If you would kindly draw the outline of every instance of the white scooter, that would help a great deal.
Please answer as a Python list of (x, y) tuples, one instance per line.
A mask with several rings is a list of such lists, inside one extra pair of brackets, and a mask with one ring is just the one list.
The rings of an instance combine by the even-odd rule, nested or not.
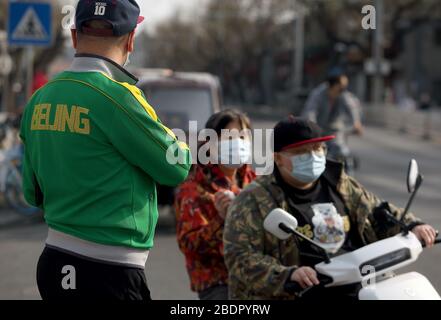
[[(264, 222), (264, 228), (279, 239), (285, 240), (293, 235), (310, 243), (321, 252), (324, 262), (314, 265), (322, 286), (328, 288), (354, 284), (361, 284), (361, 289), (358, 293), (359, 300), (441, 300), (441, 297), (426, 277), (416, 272), (411, 272), (395, 276), (394, 271), (415, 262), (425, 247), (402, 221), (405, 216), (424, 178), (419, 174), (417, 162), (413, 159), (409, 166), (407, 185), (411, 196), (401, 220), (396, 219), (390, 212), (382, 210), (380, 214), (388, 221), (400, 225), (403, 230), (401, 234), (368, 245), (349, 253), (330, 258), (328, 253), (323, 247), (296, 231), (297, 221), (293, 216), (281, 209), (275, 209), (267, 216)], [(315, 287), (303, 290), (298, 285), (297, 290), (299, 297)], [(435, 243), (440, 244), (441, 239), (437, 239)]]

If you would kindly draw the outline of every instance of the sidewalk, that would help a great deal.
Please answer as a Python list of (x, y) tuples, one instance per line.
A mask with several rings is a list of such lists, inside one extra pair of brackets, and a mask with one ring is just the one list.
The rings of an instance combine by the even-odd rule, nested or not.
[[(366, 105), (363, 109), (365, 125), (384, 129), (418, 138), (425, 141), (430, 141), (436, 143), (437, 145), (441, 144), (441, 110), (436, 109), (428, 112), (416, 111), (408, 112), (402, 111), (391, 105), (374, 106)], [(226, 107), (238, 109), (246, 113), (254, 120), (278, 121), (293, 113), (288, 108), (264, 106), (247, 106), (233, 105)]]
[(387, 104), (378, 106), (372, 105), (364, 107), (364, 122), (373, 126), (387, 128), (393, 130), (402, 134), (406, 134), (420, 138), (424, 140), (430, 140), (438, 144), (441, 144), (441, 110), (437, 108), (429, 111), (424, 111), (416, 110), (412, 111), (400, 110), (394, 105)]

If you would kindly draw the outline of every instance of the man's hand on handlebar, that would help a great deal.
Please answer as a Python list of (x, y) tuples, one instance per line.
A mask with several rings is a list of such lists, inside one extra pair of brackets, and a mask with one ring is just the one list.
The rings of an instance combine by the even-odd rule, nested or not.
[(357, 135), (362, 136), (364, 131), (364, 129), (362, 123), (360, 121), (356, 121), (353, 126), (353, 132)]
[(315, 270), (309, 267), (300, 267), (292, 273), (291, 277), (291, 281), (297, 282), (303, 289), (314, 286), (315, 285), (319, 285), (320, 283), (318, 279), (317, 274)]
[(411, 230), (417, 237), (419, 240), (425, 244), (427, 248), (431, 248), (434, 246), (437, 235), (437, 231), (431, 226), (426, 224), (422, 225), (419, 225), (415, 227)]

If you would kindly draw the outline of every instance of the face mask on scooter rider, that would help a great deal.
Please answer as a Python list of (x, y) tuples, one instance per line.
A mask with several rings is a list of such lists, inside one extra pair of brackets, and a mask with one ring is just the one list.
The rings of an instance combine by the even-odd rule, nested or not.
[(290, 158), (293, 168), (291, 174), (293, 178), (302, 182), (307, 183), (311, 183), (319, 179), (321, 175), (322, 175), (326, 168), (326, 153), (313, 151), (304, 154), (293, 156)]

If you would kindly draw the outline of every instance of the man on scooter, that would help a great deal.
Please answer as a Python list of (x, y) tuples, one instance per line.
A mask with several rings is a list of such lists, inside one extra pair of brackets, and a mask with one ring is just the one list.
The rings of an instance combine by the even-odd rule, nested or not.
[[(332, 140), (334, 136), (324, 135), (322, 130), (316, 123), (300, 118), (291, 117), (278, 123), (274, 129), (274, 150), (275, 168), (273, 174), (260, 177), (242, 191), (231, 205), (225, 222), (224, 237), (224, 256), (229, 273), (230, 299), (293, 299), (297, 295), (290, 289), (295, 282), (303, 288), (319, 285), (317, 274), (312, 267), (322, 259), (315, 249), (305, 242), (292, 237), (285, 241), (281, 241), (264, 230), (263, 221), (273, 209), (280, 208), (292, 214), (298, 221), (298, 231), (318, 243), (334, 256), (355, 250), (366, 245), (397, 234), (400, 230), (396, 225), (389, 225), (375, 219), (373, 213), (384, 201), (368, 191), (356, 180), (345, 173), (342, 164), (326, 159), (327, 152), (325, 142)], [(405, 217), (404, 222), (411, 225), (411, 230), (429, 247), (433, 246), (436, 236), (436, 230), (410, 214)], [(399, 218), (404, 211), (388, 203), (391, 214)]]

